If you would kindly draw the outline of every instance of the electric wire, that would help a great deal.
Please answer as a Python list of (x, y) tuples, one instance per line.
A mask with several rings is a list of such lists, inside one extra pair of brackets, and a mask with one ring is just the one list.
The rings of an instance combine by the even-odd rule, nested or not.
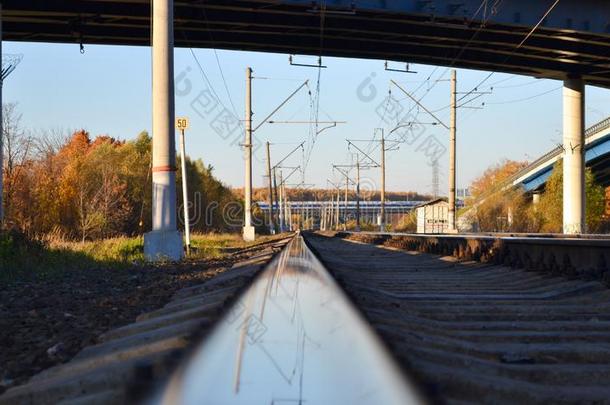
[(489, 102), (485, 104), (496, 105), (502, 105), (516, 103), (527, 101), (555, 92), (563, 88), (560, 86), (555, 88), (554, 88), (544, 92), (527, 97), (518, 99), (504, 101), (496, 102)]
[[(560, 0), (555, 0), (551, 6), (547, 10), (537, 23), (527, 34), (524, 38), (506, 57), (503, 62), (503, 64), (507, 62), (515, 53), (519, 49), (523, 46), (525, 42), (529, 39), (538, 28), (552, 11), (556, 7)], [(471, 90), (461, 97), (458, 101), (459, 101), (466, 97), (470, 94), (475, 91), (492, 77), (496, 72), (492, 71), (478, 84)]]

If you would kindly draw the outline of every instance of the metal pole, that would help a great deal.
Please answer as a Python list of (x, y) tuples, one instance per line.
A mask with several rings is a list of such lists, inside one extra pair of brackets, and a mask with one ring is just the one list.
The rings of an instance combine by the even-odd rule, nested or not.
[(584, 147), (585, 143), (584, 128), (584, 110), (585, 88), (584, 82), (581, 77), (569, 78), (564, 81), (563, 96), (563, 146), (564, 150), (563, 163), (563, 234), (580, 234), (585, 232), (585, 174)]
[(273, 192), (271, 171), (270, 148), (270, 144), (267, 140), (266, 144), (267, 162), (268, 189), (269, 194), (268, 198), (269, 204), (269, 230), (272, 235), (275, 231), (274, 221), (273, 198)]
[(284, 232), (285, 224), (285, 218), (284, 199), (283, 192), (284, 188), (282, 176), (282, 172), (281, 169), (279, 174), (280, 180), (280, 184), (279, 205), (279, 222), (280, 232)]
[(188, 194), (187, 183), (186, 164), (185, 139), (184, 130), (181, 130), (180, 138), (181, 158), (182, 185), (183, 197), (184, 223), (186, 250), (187, 255), (190, 255), (190, 223), (188, 203)]
[(246, 80), (245, 121), (245, 141), (244, 145), (245, 151), (245, 179), (244, 198), (245, 202), (244, 215), (243, 240), (247, 241), (253, 241), (255, 238), (255, 231), (252, 225), (252, 204), (251, 206), (252, 198), (252, 123), (251, 92), (252, 69), (249, 67), (246, 68)]
[(336, 214), (335, 230), (337, 230), (339, 229), (340, 217), (340, 190), (341, 189), (337, 188), (337, 193), (336, 206), (335, 211), (336, 209), (335, 216)]
[(292, 207), (290, 203), (286, 200), (285, 205), (286, 203), (286, 210), (288, 214), (288, 228), (291, 232), (293, 230), (292, 213)]
[(283, 225), (282, 225), (285, 229), (287, 222), (287, 218), (288, 210), (290, 206), (287, 197), (286, 186), (281, 176), (280, 178), (281, 182), (281, 192), (283, 196), (283, 219), (282, 221)]
[(349, 183), (349, 178), (346, 174), (345, 196), (344, 197), (344, 229), (346, 232), (347, 228), (347, 224), (348, 214), (347, 216), (348, 210), (348, 203)]
[(153, 131), (152, 150), (152, 232), (145, 235), (144, 244), (145, 257), (149, 260), (161, 260), (165, 259), (178, 260), (184, 255), (182, 237), (177, 229), (176, 212), (176, 163), (174, 121), (175, 117), (174, 100), (174, 23), (173, 14), (174, 4), (173, 0), (154, 0), (152, 4), (153, 10), (152, 49), (152, 127)]
[(326, 224), (324, 223), (326, 219), (325, 216), (325, 205), (323, 201), (322, 200), (320, 206), (320, 210), (321, 218), (320, 216), (321, 224), (319, 225), (324, 225), (324, 229), (322, 230), (326, 230), (325, 229)]
[[(273, 196), (274, 196), (273, 201), (278, 210), (282, 209), (281, 208), (278, 202), (278, 189), (276, 175), (276, 170), (277, 169), (273, 168), (273, 187), (274, 191)], [(278, 232), (282, 232), (281, 228), (281, 224), (279, 224), (279, 217), (278, 220), (278, 224), (276, 225), (276, 229), (278, 229)]]
[(449, 175), (448, 218), (449, 232), (456, 232), (456, 204), (455, 200), (456, 184), (456, 109), (457, 111), (456, 102), (456, 71), (452, 69), (451, 76), (451, 108), (450, 127), (449, 170)]
[(334, 193), (331, 192), (331, 198), (330, 213), (331, 223), (330, 228), (331, 230), (336, 229), (336, 217), (335, 202), (335, 198)]
[(357, 173), (356, 196), (356, 231), (359, 232), (360, 230), (360, 170), (359, 159), (356, 164)]
[(385, 179), (386, 175), (385, 168), (385, 144), (384, 131), (385, 130), (381, 129), (381, 193), (380, 216), (380, 231), (383, 232), (385, 231)]

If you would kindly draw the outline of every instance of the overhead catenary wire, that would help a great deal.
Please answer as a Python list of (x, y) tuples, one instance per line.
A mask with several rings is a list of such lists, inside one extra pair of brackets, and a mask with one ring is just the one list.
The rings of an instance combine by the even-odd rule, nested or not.
[[(484, 15), (481, 23), (477, 29), (470, 38), (458, 52), (458, 54), (454, 57), (450, 63), (441, 74), (418, 100), (421, 103), (426, 96), (442, 79), (445, 75), (454, 65), (465, 51), (479, 34), (482, 29), (486, 26), (487, 22), (491, 16), (486, 16)], [(491, 14), (497, 14), (499, 8), (503, 1), (504, 0), (495, 0), (491, 7), (492, 11), (493, 10)], [(474, 19), (478, 14), (482, 7), (488, 3), (488, 0), (482, 0), (478, 10), (473, 15), (470, 19), (470, 24), (474, 23)], [(428, 80), (431, 78), (439, 67), (437, 65), (428, 78)], [(415, 95), (423, 85), (422, 83), (413, 93)], [(415, 105), (409, 110), (409, 114), (416, 107)]]
[[(534, 33), (552, 11), (558, 4), (560, 0), (555, 0), (552, 4), (547, 10), (537, 23), (526, 35), (523, 39), (506, 57), (502, 62), (505, 63), (514, 55), (516, 51), (522, 47), (525, 43)], [(460, 98), (459, 97), (458, 102), (470, 94), (475, 91), (492, 77), (496, 72), (492, 71), (478, 84), (469, 92), (468, 92)]]
[(540, 97), (557, 91), (563, 88), (560, 86), (555, 88), (554, 88), (541, 93), (537, 94), (527, 97), (518, 99), (502, 101), (498, 102), (488, 102), (485, 104), (495, 105), (499, 105), (517, 103), (526, 101)]
[[(237, 111), (234, 104), (230, 93), (220, 61), (216, 47), (215, 41), (211, 32), (207, 15), (205, 11), (205, 7), (201, 8), (204, 19), (208, 33), (212, 42), (213, 46), (212, 46), (216, 61), (221, 77), (228, 100), (230, 104), (235, 117), (238, 117)], [(243, 124), (240, 119), (239, 124), (245, 132)]]

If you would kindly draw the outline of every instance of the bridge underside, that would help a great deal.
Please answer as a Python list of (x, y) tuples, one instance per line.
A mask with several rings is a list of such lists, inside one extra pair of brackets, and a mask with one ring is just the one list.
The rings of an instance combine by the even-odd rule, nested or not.
[[(597, 183), (605, 188), (610, 187), (610, 154), (606, 154), (586, 163), (586, 167), (591, 169), (592, 172)], [(525, 183), (523, 183), (524, 189), (528, 192), (539, 192), (543, 190), (549, 177), (552, 175), (552, 167)]]
[[(480, 1), (466, 0), (458, 4), (445, 0), (423, 1), (327, 1), (328, 7), (324, 13), (312, 1), (255, 1), (185, 0), (175, 2), (175, 40), (178, 47), (210, 48), (380, 59), (504, 72), (563, 80), (568, 74), (580, 75), (590, 84), (610, 88), (610, 36), (602, 15), (610, 10), (607, 3), (594, 0), (563, 2), (522, 46), (518, 47), (550, 4), (520, 0), (498, 5), (494, 15), (481, 19), (482, 13), (476, 14)], [(4, 40), (95, 44), (150, 45), (150, 5), (148, 0), (4, 0), (3, 5)], [(571, 15), (571, 7), (578, 7), (578, 11)]]
[[(591, 169), (597, 183), (605, 187), (610, 187), (610, 132), (608, 135), (596, 142), (586, 147), (585, 157), (586, 167)], [(551, 174), (554, 166), (550, 165), (534, 174), (521, 183), (525, 190), (529, 192), (536, 192), (542, 190)]]

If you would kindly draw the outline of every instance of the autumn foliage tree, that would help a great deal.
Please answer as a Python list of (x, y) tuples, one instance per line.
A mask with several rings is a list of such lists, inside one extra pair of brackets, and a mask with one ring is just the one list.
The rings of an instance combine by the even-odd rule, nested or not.
[(525, 209), (526, 201), (521, 190), (510, 188), (504, 188), (505, 181), (511, 176), (523, 168), (527, 166), (527, 162), (520, 161), (504, 160), (488, 169), (471, 184), (471, 196), (469, 203), (474, 206), (474, 217), (480, 230), (488, 232), (531, 231), (528, 227), (529, 217)]
[[(534, 205), (531, 197), (520, 188), (507, 185), (505, 180), (525, 166), (525, 162), (505, 161), (488, 169), (485, 173), (472, 184), (472, 198), (469, 202), (471, 211), (481, 231), (494, 232), (561, 233), (563, 218), (563, 165), (561, 159), (555, 165), (551, 174), (547, 180), (544, 189), (541, 193), (540, 202)], [(605, 189), (596, 182), (593, 174), (588, 167), (585, 172), (586, 216), (586, 232), (591, 233), (600, 232), (605, 224)]]
[[(559, 160), (555, 165), (551, 174), (546, 183), (545, 189), (536, 208), (541, 218), (541, 232), (560, 233), (564, 230), (562, 229), (563, 215), (563, 161)], [(585, 191), (586, 197), (585, 206), (586, 232), (591, 233), (595, 233), (600, 231), (605, 220), (605, 191), (603, 187), (596, 183), (594, 176), (589, 167), (585, 171)]]
[[(6, 186), (5, 205), (11, 208), (6, 213), (6, 226), (14, 228), (31, 237), (40, 237), (51, 234), (66, 238), (83, 240), (123, 235), (143, 234), (151, 228), (151, 150), (152, 144), (150, 136), (144, 131), (133, 140), (123, 141), (104, 135), (93, 138), (84, 130), (80, 130), (67, 137), (59, 137), (46, 134), (36, 137), (28, 137), (28, 150), (19, 154), (12, 150), (11, 166), (5, 165), (3, 174)], [(213, 177), (213, 168), (205, 165), (201, 160), (191, 161), (187, 156), (187, 166), (193, 231), (235, 230), (239, 224), (227, 224), (223, 215), (227, 204), (240, 205), (241, 203), (231, 190)], [(19, 145), (19, 136), (12, 136), (12, 145)], [(180, 176), (177, 176), (177, 187), (180, 187)], [(216, 210), (209, 210), (211, 204)]]

